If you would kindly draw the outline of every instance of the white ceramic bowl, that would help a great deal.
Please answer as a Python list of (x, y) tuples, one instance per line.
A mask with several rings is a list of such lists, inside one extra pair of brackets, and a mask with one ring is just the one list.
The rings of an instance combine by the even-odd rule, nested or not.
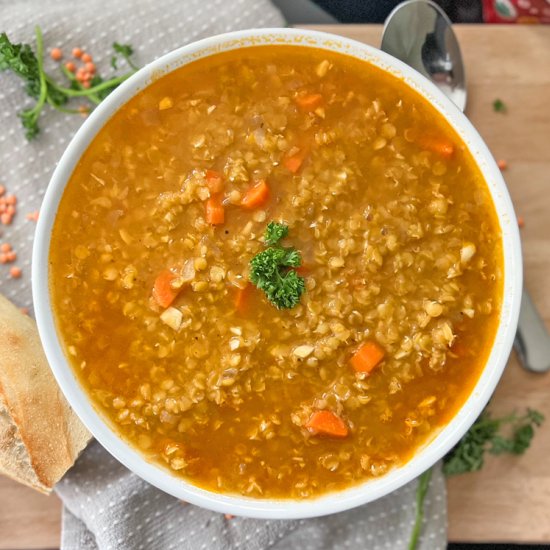
[[(300, 518), (320, 516), (345, 510), (377, 499), (397, 489), (415, 478), (444, 456), (466, 432), (481, 412), (491, 396), (507, 362), (516, 330), (522, 285), (521, 252), (516, 217), (503, 179), (488, 149), (470, 122), (435, 86), (403, 63), (376, 49), (352, 40), (318, 32), (290, 29), (262, 29), (236, 32), (208, 38), (173, 51), (140, 70), (105, 99), (80, 128), (59, 162), (45, 195), (36, 232), (32, 261), (32, 283), (35, 311), (42, 343), (56, 379), (69, 402), (80, 418), (100, 443), (124, 465), (150, 483), (175, 497), (218, 512), (261, 518)], [(49, 288), (48, 259), (51, 233), (58, 206), (66, 185), (79, 159), (97, 133), (117, 109), (161, 74), (170, 72), (194, 60), (225, 51), (255, 45), (279, 45), (283, 44), (299, 45), (305, 48), (314, 47), (342, 53), (367, 61), (396, 75), (429, 100), (435, 108), (445, 116), (470, 149), (484, 176), (493, 199), (502, 231), (504, 255), (504, 287), (501, 319), (491, 353), (477, 384), (462, 408), (442, 431), (407, 463), (384, 476), (348, 489), (309, 500), (264, 500), (218, 494), (198, 488), (146, 460), (115, 433), (95, 410), (74, 375), (61, 347), (53, 319)]]

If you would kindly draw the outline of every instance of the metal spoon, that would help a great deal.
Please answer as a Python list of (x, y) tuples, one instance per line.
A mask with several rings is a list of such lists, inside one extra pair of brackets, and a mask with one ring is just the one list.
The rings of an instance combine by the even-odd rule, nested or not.
[[(454, 103), (457, 107), (464, 111), (467, 97), (464, 67), (458, 41), (452, 29), (451, 21), (440, 7), (430, 0), (408, 0), (398, 5), (387, 18), (384, 26), (381, 49), (404, 62), (435, 83)], [(522, 294), (519, 322), (514, 345), (521, 363), (526, 369), (536, 372), (544, 372), (550, 370), (550, 336), (525, 287)]]

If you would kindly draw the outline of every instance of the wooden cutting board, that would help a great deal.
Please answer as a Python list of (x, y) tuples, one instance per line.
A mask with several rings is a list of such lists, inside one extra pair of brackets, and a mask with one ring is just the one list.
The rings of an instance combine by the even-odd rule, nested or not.
[[(505, 159), (510, 167), (504, 173), (518, 214), (524, 218), (525, 226), (522, 230), (526, 285), (550, 328), (550, 27), (518, 26), (477, 26), (456, 26), (465, 61), (469, 95), (467, 114), (488, 144), (497, 159)], [(535, 438), (532, 448), (524, 456), (516, 458), (504, 457), (489, 459), (482, 472), (451, 478), (448, 483), (449, 537), (451, 541), (550, 542), (550, 374), (540, 375), (526, 373), (512, 356), (492, 403), (493, 411), (506, 413), (531, 407), (543, 412), (548, 420)], [(55, 548), (59, 545), (60, 505), (55, 496), (45, 497), (0, 477), (0, 550), (10, 549)], [(367, 25), (309, 27), (350, 37), (376, 46), (380, 45), (381, 27)], [(500, 97), (508, 106), (508, 113), (504, 115), (493, 113), (492, 101)]]

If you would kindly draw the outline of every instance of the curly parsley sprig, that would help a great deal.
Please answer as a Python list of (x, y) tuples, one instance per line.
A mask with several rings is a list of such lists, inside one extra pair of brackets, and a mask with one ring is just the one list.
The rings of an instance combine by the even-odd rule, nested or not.
[[(450, 476), (470, 472), (478, 471), (484, 466), (484, 456), (486, 452), (496, 455), (506, 454), (521, 455), (529, 448), (535, 433), (535, 427), (540, 427), (544, 420), (544, 416), (538, 411), (530, 409), (523, 415), (519, 416), (515, 413), (499, 418), (493, 418), (487, 410), (482, 413), (462, 439), (458, 443), (444, 458), (443, 471), (446, 476)], [(420, 536), (424, 514), (424, 503), (433, 469), (429, 469), (419, 477), (416, 493), (416, 516), (408, 547), (409, 550), (416, 550)]]
[(265, 293), (269, 301), (279, 309), (289, 309), (294, 307), (299, 303), (301, 296), (305, 290), (305, 279), (296, 273), (295, 269), (301, 265), (301, 253), (292, 247), (282, 247), (279, 242), (288, 235), (289, 228), (286, 224), (271, 222), (267, 226), (264, 238), (266, 244), (270, 245), (267, 249), (257, 254), (250, 262), (250, 281)]
[(122, 75), (106, 80), (96, 74), (87, 89), (80, 84), (72, 73), (62, 66), (62, 74), (68, 79), (69, 87), (61, 85), (50, 75), (45, 72), (43, 65), (44, 49), (41, 29), (37, 25), (35, 29), (36, 41), (36, 55), (29, 44), (16, 44), (11, 42), (5, 32), (0, 35), (0, 71), (9, 70), (21, 78), (25, 83), (24, 87), (26, 94), (37, 101), (34, 106), (19, 113), (28, 140), (33, 139), (39, 132), (38, 120), (46, 103), (58, 111), (66, 113), (82, 113), (77, 109), (68, 109), (63, 106), (72, 98), (83, 98), (97, 105), (113, 90), (137, 70), (130, 58), (134, 50), (128, 45), (113, 44), (115, 54), (113, 62), (116, 66), (117, 55), (121, 57), (130, 65), (131, 70)]
[(491, 454), (498, 455), (506, 453), (518, 455), (523, 454), (529, 447), (534, 434), (534, 429), (542, 424), (544, 417), (540, 412), (530, 409), (521, 417), (514, 413), (500, 418), (492, 418), (489, 412), (483, 412), (463, 438), (459, 442), (445, 457), (443, 471), (448, 476), (480, 470), (484, 464), (484, 456), (487, 452)]

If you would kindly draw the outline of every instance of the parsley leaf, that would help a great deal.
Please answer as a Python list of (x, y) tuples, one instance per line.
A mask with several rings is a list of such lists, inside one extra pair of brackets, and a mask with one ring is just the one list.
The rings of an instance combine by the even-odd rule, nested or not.
[(500, 99), (495, 99), (493, 103), (493, 109), (494, 111), (499, 113), (503, 113), (507, 112), (507, 107), (505, 103)]
[(38, 62), (36, 56), (28, 44), (12, 44), (5, 32), (0, 35), (0, 71), (10, 70), (25, 80), (25, 89), (28, 95), (37, 100), (40, 93), (40, 80)]
[(269, 301), (279, 309), (289, 309), (294, 307), (299, 303), (301, 296), (305, 290), (305, 279), (299, 276), (293, 268), (299, 267), (301, 263), (301, 254), (293, 247), (283, 247), (275, 243), (277, 243), (288, 234), (288, 226), (271, 221), (266, 230), (265, 237), (266, 243), (273, 245), (259, 253), (250, 260), (250, 280), (255, 286), (264, 291)]
[(285, 224), (276, 222), (270, 222), (267, 227), (265, 233), (265, 240), (266, 244), (270, 245), (274, 245), (287, 236), (289, 231), (289, 227)]
[(132, 46), (127, 44), (121, 44), (115, 41), (112, 46), (115, 53), (111, 59), (111, 65), (113, 69), (118, 70), (118, 56), (122, 57), (128, 64), (133, 69), (137, 70), (137, 68), (130, 59), (134, 52)]
[(447, 476), (480, 470), (483, 467), (485, 452), (496, 455), (507, 453), (518, 455), (523, 454), (530, 445), (535, 432), (535, 428), (541, 425), (544, 419), (543, 415), (537, 411), (529, 409), (523, 417), (515, 414), (499, 418), (492, 418), (488, 412), (483, 412), (466, 434), (444, 459), (444, 472)]
[[(488, 412), (484, 411), (461, 440), (444, 458), (443, 472), (448, 476), (480, 470), (483, 466), (485, 452), (497, 455), (505, 453), (520, 455), (524, 453), (529, 447), (535, 432), (534, 428), (540, 426), (544, 420), (544, 416), (536, 410), (530, 409), (521, 417), (515, 414), (493, 419)], [(416, 517), (409, 541), (408, 550), (416, 550), (421, 532), (424, 510), (424, 503), (430, 480), (432, 469), (425, 471), (419, 478), (416, 493)], [(508, 434), (502, 433), (502, 429), (508, 427)]]

